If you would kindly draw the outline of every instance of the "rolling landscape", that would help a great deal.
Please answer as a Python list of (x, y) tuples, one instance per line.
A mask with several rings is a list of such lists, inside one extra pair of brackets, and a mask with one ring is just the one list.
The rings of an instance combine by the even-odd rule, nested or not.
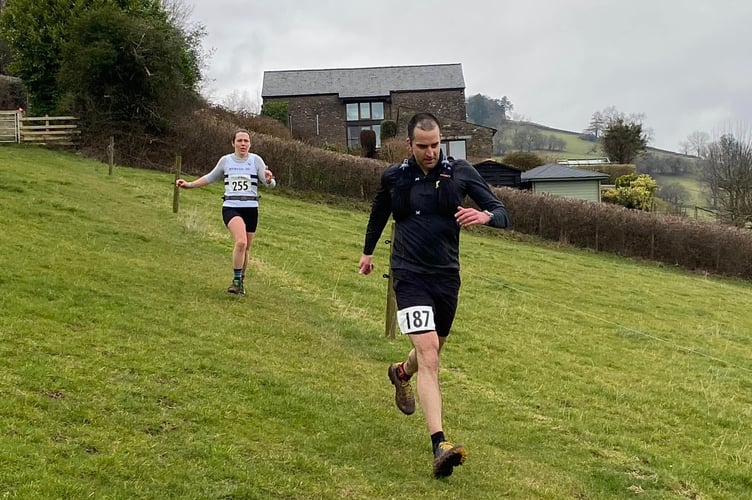
[(752, 284), (556, 245), (510, 231), (463, 231), (461, 249), (463, 287), (455, 326), (442, 355), (441, 379), (447, 436), (468, 446), (468, 461), (445, 481), (430, 477), (430, 442), (421, 416), (404, 417), (395, 407), (386, 367), (404, 355), (409, 341), (384, 337), (388, 244), (379, 245), (374, 256), (376, 272), (367, 277), (356, 274), (368, 212), (350, 206), (318, 203), (283, 187), (262, 192), (258, 234), (252, 251), (247, 298), (226, 295), (231, 243), (220, 217), (221, 186), (181, 193), (178, 213), (173, 213), (173, 174), (121, 167), (108, 176), (108, 166), (76, 155), (33, 147), (0, 147), (0, 215), (0, 359), (4, 360), (0, 384), (0, 498), (74, 498), (373, 499), (378, 498), (569, 499), (573, 498), (748, 499), (752, 490), (752, 338)]

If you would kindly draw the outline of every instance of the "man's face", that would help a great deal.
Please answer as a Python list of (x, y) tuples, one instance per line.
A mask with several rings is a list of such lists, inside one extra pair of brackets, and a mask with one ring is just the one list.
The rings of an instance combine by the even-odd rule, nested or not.
[(437, 165), (439, 159), (440, 151), (441, 136), (439, 127), (435, 127), (429, 131), (422, 130), (416, 127), (414, 130), (414, 137), (412, 141), (408, 140), (408, 145), (420, 168), (425, 172), (429, 171)]

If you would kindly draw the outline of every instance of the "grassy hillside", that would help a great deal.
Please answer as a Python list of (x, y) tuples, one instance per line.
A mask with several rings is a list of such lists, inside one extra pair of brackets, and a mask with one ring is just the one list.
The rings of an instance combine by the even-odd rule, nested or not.
[(463, 232), (463, 288), (457, 320), (442, 357), (445, 427), (450, 438), (469, 447), (468, 461), (450, 479), (438, 481), (430, 476), (430, 444), (420, 412), (407, 418), (393, 406), (393, 392), (385, 373), (389, 362), (403, 358), (408, 346), (407, 338), (384, 339), (386, 244), (376, 249), (376, 277), (356, 274), (367, 213), (311, 203), (280, 191), (264, 191), (247, 298), (228, 296), (230, 242), (220, 220), (220, 185), (182, 193), (179, 214), (172, 214), (172, 177), (163, 173), (120, 168), (110, 177), (105, 165), (42, 149), (2, 147), (0, 151), (0, 360), (0, 496), (4, 498), (351, 498), (561, 499), (582, 498), (748, 498), (752, 487), (752, 338), (752, 284), (684, 273), (645, 263), (536, 243), (510, 233)]
[(664, 186), (676, 183), (684, 187), (687, 191), (689, 198), (685, 201), (685, 205), (695, 205), (703, 207), (708, 206), (707, 196), (701, 182), (696, 175), (685, 175), (679, 176), (655, 174), (651, 176), (655, 179), (659, 186)]
[[(508, 121), (509, 125), (501, 128), (501, 132), (507, 143), (511, 143), (511, 141), (516, 129), (521, 129), (536, 130), (544, 136), (554, 136), (561, 139), (567, 144), (563, 151), (550, 151), (544, 150), (532, 151), (543, 155), (554, 157), (558, 159), (577, 158), (588, 158), (603, 157), (604, 155), (598, 144), (593, 142), (584, 140), (580, 138), (581, 132), (570, 131), (548, 127), (544, 125), (531, 122), (520, 122)], [(647, 151), (660, 156), (672, 156), (685, 157), (685, 155), (648, 146)]]

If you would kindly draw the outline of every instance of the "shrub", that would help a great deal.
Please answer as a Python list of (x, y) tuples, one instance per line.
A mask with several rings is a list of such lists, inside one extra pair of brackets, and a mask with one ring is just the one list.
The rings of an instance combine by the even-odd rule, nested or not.
[(380, 153), (381, 160), (382, 159), (390, 164), (399, 163), (410, 156), (410, 152), (405, 140), (394, 137), (386, 140), (382, 142)]
[(526, 171), (545, 164), (545, 161), (537, 154), (526, 152), (514, 152), (508, 154), (502, 158), (502, 163), (511, 165), (523, 171)]
[(397, 123), (392, 120), (383, 120), (381, 123), (381, 127), (380, 136), (382, 143), (388, 139), (396, 137), (398, 130)]
[(262, 106), (261, 115), (270, 117), (275, 119), (287, 128), (288, 122), (288, 103), (283, 101), (273, 101), (271, 102), (265, 102)]
[(369, 129), (365, 129), (360, 131), (360, 143), (362, 156), (369, 158), (374, 158), (376, 155), (376, 135), (374, 131)]

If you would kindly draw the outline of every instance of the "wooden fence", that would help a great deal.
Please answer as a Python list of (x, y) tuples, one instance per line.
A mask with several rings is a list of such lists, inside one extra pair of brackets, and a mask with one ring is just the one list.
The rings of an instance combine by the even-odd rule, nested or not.
[(51, 117), (46, 115), (43, 117), (22, 117), (20, 121), (20, 130), (21, 142), (27, 143), (63, 145), (74, 145), (77, 137), (80, 132), (77, 123), (78, 118), (71, 116), (61, 116)]
[(62, 145), (66, 146), (73, 145), (80, 132), (77, 124), (78, 118), (71, 116), (52, 116), (34, 117), (26, 116), (20, 111), (0, 111), (0, 142), (29, 143), (48, 145)]

